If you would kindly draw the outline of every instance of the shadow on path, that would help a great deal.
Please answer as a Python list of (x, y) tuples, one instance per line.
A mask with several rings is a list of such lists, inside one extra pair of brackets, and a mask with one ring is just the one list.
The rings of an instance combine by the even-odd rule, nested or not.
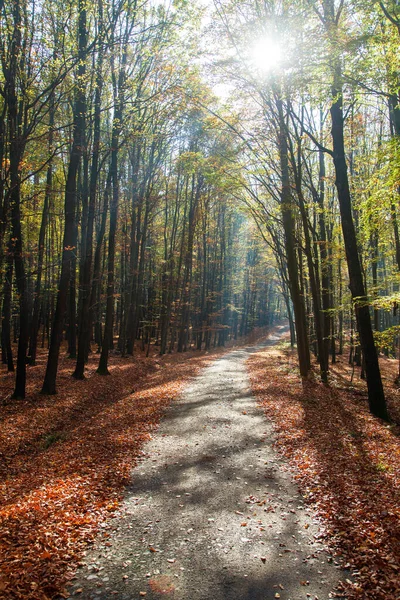
[[(328, 599), (329, 593), (339, 580), (337, 569), (318, 542), (319, 529), (293, 483), (285, 463), (274, 451), (271, 428), (251, 394), (244, 362), (255, 347), (232, 351), (216, 361), (186, 389), (180, 400), (169, 409), (152, 441), (145, 448), (145, 454), (132, 475), (132, 481), (121, 510), (110, 529), (104, 528), (73, 583), (72, 593), (78, 592), (80, 598), (154, 599), (164, 597), (180, 600), (273, 600)], [(279, 340), (279, 334), (265, 343), (272, 344)]]

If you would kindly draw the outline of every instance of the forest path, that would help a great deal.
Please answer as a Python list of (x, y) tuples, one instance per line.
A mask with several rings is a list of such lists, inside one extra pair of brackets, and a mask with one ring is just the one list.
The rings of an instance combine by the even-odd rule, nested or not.
[[(88, 552), (70, 590), (81, 598), (132, 600), (143, 597), (149, 600), (168, 598), (176, 600), (304, 600), (308, 598), (326, 600), (339, 579), (339, 572), (317, 539), (319, 527), (298, 491), (285, 462), (274, 450), (272, 429), (251, 393), (245, 364), (248, 357), (256, 348), (246, 348), (230, 352), (217, 360), (189, 385), (179, 400), (170, 407), (153, 439), (146, 445), (143, 459), (132, 473), (132, 484), (118, 514)], [(263, 345), (276, 344), (286, 328), (280, 328)]]

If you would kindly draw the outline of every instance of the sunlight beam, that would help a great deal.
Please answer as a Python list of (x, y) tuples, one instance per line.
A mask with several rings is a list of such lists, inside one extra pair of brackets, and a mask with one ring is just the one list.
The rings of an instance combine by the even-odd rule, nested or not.
[(264, 74), (268, 74), (281, 68), (283, 56), (282, 48), (278, 42), (271, 38), (262, 38), (255, 42), (250, 49), (249, 55), (251, 64), (255, 69)]

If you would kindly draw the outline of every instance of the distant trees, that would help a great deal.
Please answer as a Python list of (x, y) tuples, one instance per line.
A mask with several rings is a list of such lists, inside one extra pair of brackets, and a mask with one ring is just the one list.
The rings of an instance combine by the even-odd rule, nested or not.
[[(49, 348), (42, 393), (55, 394), (60, 353), (66, 340), (69, 358), (76, 360), (74, 378), (84, 379), (85, 365), (94, 345), (100, 355), (98, 373), (107, 375), (110, 351), (132, 354), (137, 344), (148, 352), (153, 343), (161, 353), (222, 345), (229, 339), (270, 322), (279, 311), (279, 293), (272, 284), (274, 275), (259, 250), (258, 233), (233, 204), (233, 187), (224, 174), (228, 163), (238, 151), (231, 136), (226, 136), (197, 104), (199, 94), (207, 105), (214, 101), (190, 63), (197, 50), (194, 33), (199, 21), (195, 8), (185, 10), (133, 0), (123, 3), (98, 0), (90, 5), (79, 0), (62, 7), (46, 1), (38, 5), (27, 0), (0, 3), (2, 69), (0, 76), (0, 259), (1, 263), (2, 359), (10, 371), (14, 370), (13, 339), (18, 341), (15, 399), (25, 397), (28, 366), (36, 363), (38, 346)], [(189, 56), (183, 57), (180, 45), (184, 44)]]

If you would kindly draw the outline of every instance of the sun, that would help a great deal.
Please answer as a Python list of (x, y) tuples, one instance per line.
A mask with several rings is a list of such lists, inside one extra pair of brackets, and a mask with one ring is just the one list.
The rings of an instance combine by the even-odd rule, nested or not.
[(282, 48), (278, 42), (271, 38), (263, 38), (256, 41), (251, 47), (249, 52), (250, 62), (254, 68), (263, 73), (269, 73), (281, 68), (283, 56)]

